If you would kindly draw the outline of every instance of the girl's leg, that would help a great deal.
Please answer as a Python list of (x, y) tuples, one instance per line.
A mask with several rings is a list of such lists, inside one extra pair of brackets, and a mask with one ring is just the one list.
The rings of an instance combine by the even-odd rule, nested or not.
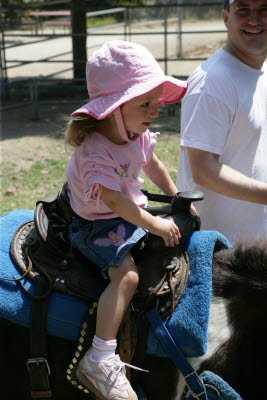
[(138, 272), (133, 259), (129, 253), (124, 258), (120, 266), (111, 266), (108, 271), (111, 282), (99, 298), (97, 313), (96, 334), (93, 341), (93, 346), (85, 355), (80, 363), (76, 373), (81, 382), (90, 390), (94, 392), (101, 400), (107, 399), (126, 400), (138, 400), (137, 396), (123, 372), (122, 364), (118, 355), (115, 355), (116, 345), (116, 337), (125, 312), (133, 296), (138, 284)]
[(96, 336), (104, 340), (111, 340), (116, 338), (119, 328), (126, 310), (135, 292), (139, 281), (137, 268), (130, 253), (127, 253), (120, 266), (113, 266), (109, 267), (108, 273), (111, 281), (99, 299), (97, 313)]

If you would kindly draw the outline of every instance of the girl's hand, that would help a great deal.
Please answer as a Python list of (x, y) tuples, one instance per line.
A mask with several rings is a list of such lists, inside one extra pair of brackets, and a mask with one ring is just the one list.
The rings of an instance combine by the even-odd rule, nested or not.
[(139, 207), (131, 200), (126, 196), (120, 192), (109, 189), (102, 186), (101, 198), (105, 203), (109, 207), (118, 215), (122, 218), (138, 226), (142, 227), (146, 229), (153, 234), (162, 237), (166, 246), (173, 246), (178, 244), (181, 236), (178, 228), (176, 224), (170, 219), (166, 219), (159, 217), (155, 217), (145, 210)]
[(193, 203), (191, 203), (190, 210), (193, 214), (198, 215), (197, 211), (194, 206)]
[(165, 219), (158, 216), (153, 218), (156, 220), (153, 228), (149, 230), (152, 233), (158, 236), (162, 237), (167, 248), (168, 247), (170, 246), (173, 247), (179, 243), (179, 239), (181, 236), (179, 230), (177, 226), (173, 221), (174, 220)]

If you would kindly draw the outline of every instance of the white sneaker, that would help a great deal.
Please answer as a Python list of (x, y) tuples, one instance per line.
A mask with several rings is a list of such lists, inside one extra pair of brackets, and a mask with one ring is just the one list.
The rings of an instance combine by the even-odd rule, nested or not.
[(79, 363), (76, 374), (85, 387), (91, 391), (102, 400), (138, 400), (138, 398), (125, 375), (125, 364), (120, 359), (119, 355), (116, 355), (106, 360), (100, 362), (96, 362), (93, 360), (91, 355), (92, 349), (90, 349)]

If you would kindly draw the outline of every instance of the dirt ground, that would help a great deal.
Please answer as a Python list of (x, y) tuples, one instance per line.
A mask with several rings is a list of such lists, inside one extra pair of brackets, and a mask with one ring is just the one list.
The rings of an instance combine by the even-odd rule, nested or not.
[(31, 111), (29, 107), (25, 107), (13, 110), (9, 110), (2, 113), (1, 130), (1, 140), (0, 144), (1, 148), (1, 161), (5, 161), (9, 160), (21, 168), (28, 168), (31, 163), (30, 158), (38, 152), (40, 159), (41, 159), (49, 154), (49, 150), (57, 143), (64, 140), (59, 137), (62, 137), (63, 121), (61, 123), (58, 116), (62, 114), (58, 112), (51, 105), (48, 109), (46, 105), (47, 110), (43, 109), (41, 119), (36, 121), (31, 119)]
[[(1, 129), (0, 134), (0, 161), (12, 160), (13, 165), (16, 164), (22, 168), (27, 168), (31, 163), (30, 158), (38, 152), (39, 158), (46, 157), (52, 149), (54, 154), (57, 150), (57, 145), (63, 142), (63, 133), (66, 122), (71, 112), (78, 107), (73, 104), (68, 104), (46, 105), (43, 104), (39, 106), (39, 120), (32, 120), (32, 106), (30, 105), (2, 112), (0, 125)], [(155, 121), (151, 127), (152, 131), (166, 132), (171, 131), (179, 132), (180, 128), (180, 112), (176, 110), (175, 115), (168, 115), (165, 109)], [(217, 50), (224, 42), (219, 36), (217, 42), (209, 43), (208, 46), (202, 44), (197, 45), (187, 53), (185, 52), (184, 56), (197, 57), (207, 57)], [(191, 69), (196, 67), (194, 61)]]
[[(171, 61), (167, 62), (167, 68), (168, 74), (172, 75), (187, 76), (198, 66), (200, 62), (192, 59), (198, 56), (196, 52), (200, 47), (204, 57), (210, 54), (217, 43), (226, 40), (226, 33), (222, 18), (218, 20), (204, 20), (191, 22), (183, 21), (182, 28), (183, 35), (169, 34), (167, 38), (166, 50), (165, 45), (164, 28), (162, 24), (144, 25), (131, 28), (132, 36), (124, 38), (124, 30), (120, 27), (105, 30), (105, 29), (98, 30), (95, 34), (88, 32), (87, 41), (87, 57), (105, 42), (116, 39), (128, 40), (132, 40), (144, 46), (152, 53), (155, 58), (160, 59), (164, 58), (165, 54), (165, 50), (169, 59), (174, 58), (181, 54), (186, 58), (191, 58), (191, 60)], [(8, 36), (9, 32), (7, 30), (5, 37), (7, 47), (5, 51), (6, 60), (11, 68), (8, 69), (8, 75), (9, 79), (13, 80), (36, 77), (43, 78), (54, 77), (72, 79), (72, 40), (70, 36), (50, 38), (44, 41), (40, 41), (40, 38), (35, 36), (33, 32), (27, 31), (12, 31), (12, 36)], [(177, 29), (177, 22), (168, 22), (168, 32), (175, 32)], [(42, 30), (42, 33), (55, 34), (53, 30), (47, 28)], [(160, 62), (161, 68), (165, 70), (165, 62)], [(203, 31), (211, 33), (198, 34)], [(30, 62), (24, 63), (25, 59)], [(51, 62), (46, 62), (47, 58)]]
[[(1, 141), (0, 141), (2, 161), (12, 160), (12, 165), (16, 164), (22, 168), (29, 168), (32, 156), (36, 156), (36, 151), (40, 159), (47, 157), (51, 151), (62, 151), (61, 147), (56, 146), (64, 142), (64, 127), (71, 112), (75, 109), (75, 105), (57, 105), (53, 106), (44, 105), (41, 107), (40, 120), (35, 120), (31, 119), (31, 107), (26, 107), (14, 110), (10, 110), (2, 113), (1, 130)], [(167, 115), (167, 109), (157, 118), (151, 126), (152, 131), (166, 132), (171, 131), (179, 132), (180, 125), (179, 108), (174, 115)]]

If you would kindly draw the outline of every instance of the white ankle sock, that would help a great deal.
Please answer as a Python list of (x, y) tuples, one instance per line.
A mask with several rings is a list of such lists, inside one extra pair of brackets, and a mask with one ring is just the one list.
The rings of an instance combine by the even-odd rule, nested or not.
[(93, 339), (92, 346), (92, 356), (93, 360), (99, 362), (109, 358), (115, 355), (115, 351), (117, 346), (117, 341), (116, 339), (112, 340), (104, 340), (100, 338), (95, 335)]

